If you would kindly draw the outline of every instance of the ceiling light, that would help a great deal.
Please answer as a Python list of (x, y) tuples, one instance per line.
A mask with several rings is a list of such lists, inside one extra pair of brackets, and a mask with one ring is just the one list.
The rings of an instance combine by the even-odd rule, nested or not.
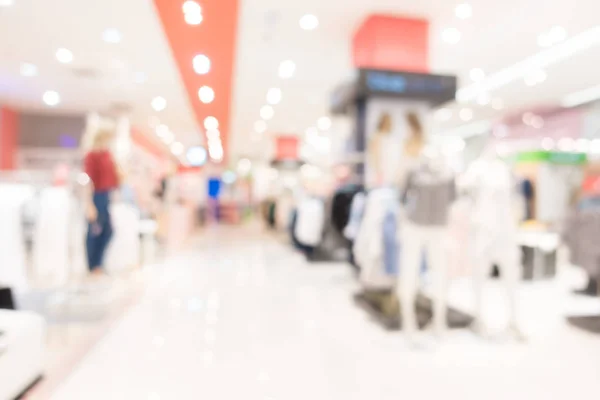
[(452, 110), (451, 110), (447, 108), (441, 108), (435, 112), (435, 116), (436, 120), (441, 121), (447, 121), (451, 119), (453, 114)]
[(451, 44), (457, 44), (460, 40), (462, 35), (460, 31), (456, 28), (447, 28), (442, 31), (442, 38), (444, 42)]
[(485, 93), (481, 93), (477, 98), (477, 100), (476, 100), (479, 105), (484, 106), (489, 104), (491, 100), (489, 94)]
[(207, 139), (209, 141), (213, 141), (220, 140), (220, 131), (216, 129), (212, 130), (208, 130), (206, 133)]
[(558, 142), (558, 149), (562, 151), (569, 152), (574, 150), (575, 144), (575, 140), (572, 138), (561, 138)]
[(491, 92), (502, 87), (507, 85), (513, 81), (521, 79), (532, 71), (543, 69), (574, 56), (600, 44), (600, 24), (592, 28), (570, 38), (548, 49), (544, 49), (537, 53), (488, 76), (484, 81), (473, 84), (458, 91), (457, 98), (460, 101), (465, 102), (474, 100), (480, 92)]
[(550, 151), (554, 149), (555, 147), (555, 140), (549, 137), (545, 137), (542, 141), (542, 142), (541, 146), (543, 150)]
[(51, 91), (46, 91), (43, 95), (43, 100), (45, 104), (52, 107), (56, 106), (60, 103), (61, 99), (60, 100), (60, 95), (55, 91), (49, 90)]
[(147, 80), (147, 75), (143, 72), (136, 72), (134, 75), (134, 79), (135, 83), (141, 84), (146, 82)]
[(201, 102), (207, 104), (212, 102), (215, 98), (215, 93), (213, 89), (211, 87), (207, 86), (203, 86), (199, 89), (198, 94), (199, 98)]
[(269, 106), (270, 105), (266, 105), (262, 107), (260, 111), (260, 115), (263, 120), (268, 120), (272, 119), (274, 115), (274, 111), (273, 107)]
[(64, 63), (69, 63), (73, 61), (73, 53), (69, 50), (65, 48), (61, 48), (56, 51), (56, 57), (59, 62)]
[(191, 1), (186, 1), (183, 3), (182, 10), (184, 14), (202, 13), (202, 9), (200, 5), (195, 1), (189, 0)]
[(156, 133), (160, 138), (164, 138), (168, 136), (169, 132), (169, 129), (167, 125), (163, 124), (159, 124), (156, 128)]
[(547, 73), (543, 70), (539, 69), (541, 70), (535, 70), (528, 74), (524, 77), (524, 81), (526, 85), (531, 87), (544, 82), (547, 78)]
[(266, 99), (268, 103), (272, 105), (276, 105), (280, 103), (282, 98), (282, 93), (281, 89), (277, 88), (272, 88), (268, 90)]
[(458, 4), (455, 8), (455, 14), (458, 18), (463, 19), (467, 19), (471, 17), (472, 15), (472, 8), (470, 4), (468, 3), (460, 3), (462, 4)]
[(223, 149), (221, 145), (217, 145), (213, 146), (209, 146), (209, 154), (212, 160), (218, 162), (222, 160), (224, 155)]
[(20, 74), (25, 77), (30, 77), (37, 76), (38, 72), (37, 66), (33, 64), (29, 63), (22, 63), (20, 69)]
[(534, 116), (531, 121), (531, 126), (536, 129), (540, 129), (543, 128), (545, 122), (542, 116)]
[(260, 133), (264, 133), (267, 129), (267, 124), (266, 122), (262, 120), (259, 120), (254, 123), (254, 128), (255, 132)]
[(154, 110), (158, 112), (162, 111), (167, 107), (167, 103), (166, 99), (160, 96), (157, 96), (152, 100), (151, 105)]
[(279, 68), (279, 77), (282, 79), (288, 79), (292, 78), (295, 72), (296, 66), (296, 65), (293, 61), (289, 60), (284, 60), (286, 61), (281, 62)]
[(503, 100), (499, 98), (494, 98), (496, 99), (493, 99), (491, 104), (493, 109), (496, 110), (501, 110), (504, 108), (504, 104)]
[(478, 82), (484, 79), (485, 77), (485, 72), (480, 68), (473, 68), (472, 70), (471, 68), (469, 75), (472, 81), (477, 82)]
[(561, 101), (561, 105), (564, 107), (574, 107), (591, 102), (595, 101), (600, 99), (600, 85), (592, 87), (576, 92), (574, 92), (564, 97)]
[(530, 112), (527, 112), (522, 115), (522, 122), (526, 125), (531, 125), (533, 120), (535, 117), (535, 115), (534, 114)]
[(219, 127), (219, 123), (218, 119), (213, 116), (209, 116), (204, 119), (204, 126), (207, 131), (210, 130), (218, 130)]
[(319, 24), (319, 22), (318, 18), (314, 15), (310, 14), (306, 14), (300, 19), (299, 24), (300, 22), (300, 27), (305, 30), (313, 30), (317, 28)]
[(172, 143), (174, 139), (174, 135), (170, 130), (166, 132), (166, 133), (162, 138), (163, 142), (168, 145)]
[(203, 22), (203, 18), (202, 14), (191, 13), (189, 14), (185, 14), (184, 18), (186, 23), (190, 25), (199, 25)]
[(469, 108), (464, 108), (460, 110), (459, 115), (460, 119), (463, 121), (467, 122), (473, 119), (474, 114), (472, 110)]
[(170, 147), (173, 154), (177, 156), (182, 155), (185, 149), (183, 144), (179, 142), (174, 142)]
[(211, 62), (210, 60), (206, 55), (202, 54), (197, 54), (193, 59), (193, 66), (194, 70), (196, 73), (201, 75), (206, 74), (210, 71), (211, 66)]
[(207, 151), (204, 147), (200, 146), (195, 146), (189, 148), (186, 153), (186, 157), (189, 163), (194, 166), (201, 166), (205, 164), (207, 157)]
[(555, 26), (549, 31), (548, 35), (551, 41), (555, 44), (565, 41), (567, 38), (567, 32), (565, 28), (561, 26)]
[(589, 151), (590, 147), (590, 140), (585, 138), (580, 138), (576, 140), (575, 146), (575, 150), (578, 152), (582, 153), (586, 153)]
[(121, 34), (118, 30), (113, 28), (109, 28), (104, 31), (102, 35), (103, 40), (108, 43), (116, 44), (121, 42), (122, 38)]

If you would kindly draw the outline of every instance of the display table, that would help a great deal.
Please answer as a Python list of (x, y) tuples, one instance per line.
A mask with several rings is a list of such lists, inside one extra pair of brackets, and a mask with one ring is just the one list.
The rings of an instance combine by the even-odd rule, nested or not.
[(0, 399), (12, 399), (21, 394), (43, 374), (45, 327), (45, 323), (42, 317), (32, 313), (16, 311), (0, 310)]

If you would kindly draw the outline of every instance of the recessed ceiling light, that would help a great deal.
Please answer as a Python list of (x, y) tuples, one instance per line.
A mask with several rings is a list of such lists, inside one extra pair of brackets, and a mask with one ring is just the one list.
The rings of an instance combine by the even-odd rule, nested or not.
[(531, 126), (536, 129), (540, 129), (543, 128), (545, 122), (542, 116), (535, 116), (531, 121)]
[(175, 142), (171, 144), (171, 151), (174, 155), (178, 156), (184, 153), (184, 147), (182, 143), (179, 142)]
[(151, 105), (154, 110), (158, 112), (162, 111), (167, 107), (167, 103), (166, 99), (160, 96), (157, 96), (152, 100)]
[(14, 0), (0, 0), (0, 7), (8, 7), (13, 5), (14, 4)]
[(292, 78), (294, 74), (296, 69), (296, 65), (293, 61), (289, 60), (284, 60), (286, 61), (281, 62), (279, 68), (279, 77), (282, 79), (288, 79)]
[(216, 130), (209, 130), (206, 132), (207, 140), (210, 141), (220, 140), (220, 134), (219, 130), (215, 129)]
[(164, 143), (168, 145), (172, 143), (174, 139), (174, 134), (169, 130), (161, 137)]
[(219, 123), (218, 119), (213, 116), (209, 116), (204, 119), (204, 126), (207, 131), (210, 130), (218, 130), (219, 128)]
[(457, 44), (460, 40), (462, 36), (461, 32), (456, 28), (447, 28), (442, 31), (442, 38), (446, 43), (453, 44)]
[(134, 75), (134, 81), (139, 84), (144, 83), (147, 81), (147, 77), (146, 73), (142, 72), (136, 72)]
[(202, 23), (203, 19), (203, 18), (202, 14), (185, 14), (185, 22), (190, 25), (199, 25)]
[(65, 48), (59, 48), (56, 52), (56, 57), (59, 62), (64, 63), (69, 63), (73, 61), (73, 53), (69, 50)]
[(485, 77), (485, 72), (480, 68), (473, 68), (472, 70), (471, 68), (469, 75), (472, 81), (477, 82), (483, 80)]
[(462, 4), (458, 4), (455, 8), (455, 14), (458, 18), (463, 19), (467, 19), (471, 17), (472, 15), (472, 8), (470, 4), (468, 3), (460, 3)]
[(332, 124), (332, 122), (330, 118), (328, 117), (322, 117), (317, 121), (317, 125), (320, 130), (325, 131), (329, 130), (331, 128)]
[(261, 134), (267, 131), (267, 124), (266, 122), (262, 120), (259, 120), (254, 123), (254, 128), (255, 132)]
[(213, 89), (211, 87), (207, 86), (203, 86), (199, 89), (198, 94), (199, 98), (201, 102), (207, 104), (212, 102), (215, 98), (215, 93)]
[(459, 116), (461, 120), (467, 122), (473, 119), (473, 111), (469, 108), (464, 108), (460, 110), (459, 115)]
[(531, 125), (534, 118), (535, 118), (535, 114), (534, 114), (531, 112), (527, 112), (522, 115), (522, 122), (526, 125)]
[(545, 137), (542, 141), (541, 146), (543, 150), (549, 151), (554, 149), (555, 147), (555, 141), (554, 139), (549, 137)]
[(20, 69), (20, 74), (25, 77), (30, 77), (37, 76), (38, 72), (37, 66), (35, 64), (27, 63), (22, 63)]
[(184, 2), (182, 8), (183, 13), (185, 14), (202, 13), (202, 9), (200, 5), (195, 1), (190, 0)]
[(210, 71), (211, 66), (211, 62), (210, 60), (206, 55), (202, 54), (197, 54), (193, 59), (193, 66), (194, 70), (196, 73), (201, 75), (206, 74)]
[(562, 151), (569, 152), (574, 150), (575, 144), (575, 140), (572, 138), (566, 137), (568, 138), (561, 138), (558, 142), (558, 149)]
[(435, 117), (438, 121), (442, 121), (442, 122), (450, 120), (452, 117), (453, 111), (447, 108), (441, 108), (435, 112)]
[(502, 110), (504, 107), (504, 103), (502, 99), (496, 98), (494, 99), (493, 99), (491, 104), (493, 109), (496, 110)]
[(61, 99), (59, 94), (55, 91), (49, 90), (51, 91), (46, 91), (43, 95), (43, 100), (45, 104), (52, 107), (56, 106), (60, 103)]
[(119, 30), (112, 28), (110, 28), (103, 31), (102, 37), (105, 42), (115, 44), (120, 43), (122, 39), (122, 36)]
[(477, 98), (477, 100), (476, 100), (479, 105), (484, 106), (489, 104), (491, 100), (489, 94), (485, 93), (481, 93)]
[(158, 124), (160, 125), (156, 126), (156, 133), (160, 138), (164, 138), (168, 135), (169, 131), (169, 129), (167, 125), (163, 124)]
[(271, 106), (267, 105), (266, 105), (262, 107), (260, 111), (260, 115), (263, 120), (267, 121), (273, 118), (274, 114), (274, 110)]
[(280, 88), (272, 88), (268, 90), (266, 98), (267, 102), (272, 105), (276, 105), (280, 103), (282, 98), (282, 92)]
[(313, 30), (317, 28), (319, 24), (319, 20), (318, 19), (315, 15), (311, 14), (305, 14), (300, 20), (300, 27), (305, 30)]

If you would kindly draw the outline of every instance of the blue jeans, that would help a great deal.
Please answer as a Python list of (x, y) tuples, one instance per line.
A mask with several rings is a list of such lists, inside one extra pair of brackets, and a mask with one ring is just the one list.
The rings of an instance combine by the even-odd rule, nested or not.
[(86, 242), (88, 265), (90, 272), (102, 266), (105, 253), (113, 234), (113, 230), (111, 220), (109, 209), (110, 203), (110, 192), (95, 192), (93, 195), (93, 202), (97, 210), (97, 218), (95, 222), (88, 224), (88, 230)]

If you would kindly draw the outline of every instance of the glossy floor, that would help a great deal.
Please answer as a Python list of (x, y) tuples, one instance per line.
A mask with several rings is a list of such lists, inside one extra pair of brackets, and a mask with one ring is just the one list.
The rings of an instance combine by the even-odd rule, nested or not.
[[(272, 237), (241, 229), (222, 229), (207, 233), (194, 246), (194, 250), (169, 258), (166, 264), (147, 270), (147, 292), (97, 345), (54, 394), (53, 400), (104, 400), (108, 399), (173, 400), (194, 399), (379, 400), (411, 398), (426, 399), (561, 399), (597, 395), (600, 372), (600, 338), (564, 326), (557, 310), (555, 320), (535, 321), (532, 338), (525, 344), (510, 340), (481, 340), (468, 331), (452, 331), (439, 343), (427, 334), (423, 334), (423, 345), (416, 349), (405, 342), (401, 334), (384, 332), (352, 304), (351, 295), (356, 288), (355, 279), (347, 266), (332, 264), (309, 265), (288, 247)], [(555, 286), (546, 287), (537, 285), (524, 301), (526, 310), (544, 307), (543, 316), (556, 305)]]

